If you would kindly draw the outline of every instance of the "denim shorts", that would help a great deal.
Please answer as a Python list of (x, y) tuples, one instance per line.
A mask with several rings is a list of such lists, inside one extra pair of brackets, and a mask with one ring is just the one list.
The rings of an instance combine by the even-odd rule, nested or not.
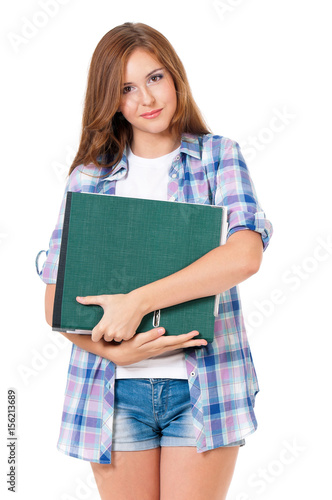
[[(193, 422), (188, 381), (184, 379), (151, 378), (139, 379), (132, 379), (116, 379), (115, 386), (114, 412), (112, 446), (112, 451), (138, 451), (167, 446), (188, 446), (197, 447)], [(246, 440), (242, 440), (225, 446), (243, 446)]]

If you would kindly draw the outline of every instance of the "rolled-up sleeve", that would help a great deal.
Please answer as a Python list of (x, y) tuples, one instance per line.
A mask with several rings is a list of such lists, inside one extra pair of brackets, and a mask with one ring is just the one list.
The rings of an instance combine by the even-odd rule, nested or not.
[(227, 218), (228, 224), (227, 240), (231, 234), (240, 230), (249, 229), (260, 233), (262, 238), (263, 248), (263, 252), (266, 249), (273, 233), (273, 227), (271, 223), (267, 218), (262, 208), (259, 203), (255, 188), (245, 161), (238, 143), (229, 139), (226, 144), (220, 149), (220, 160), (217, 168), (216, 179), (215, 204), (227, 207), (228, 214)]
[[(36, 269), (39, 276), (45, 284), (56, 284), (57, 275), (62, 233), (62, 229), (66, 202), (66, 196), (68, 191), (79, 191), (79, 184), (78, 180), (79, 178), (75, 169), (69, 177), (66, 183), (60, 209), (55, 227), (50, 238), (48, 250), (42, 250), (37, 254), (36, 261)], [(43, 256), (45, 259), (40, 270), (39, 267), (39, 262), (42, 258)]]

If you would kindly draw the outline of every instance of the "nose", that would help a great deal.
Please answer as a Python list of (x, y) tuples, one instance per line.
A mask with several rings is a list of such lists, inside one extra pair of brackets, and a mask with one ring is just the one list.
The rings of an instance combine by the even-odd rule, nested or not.
[(154, 96), (150, 89), (147, 87), (143, 87), (141, 90), (141, 104), (146, 106), (150, 106), (155, 100)]

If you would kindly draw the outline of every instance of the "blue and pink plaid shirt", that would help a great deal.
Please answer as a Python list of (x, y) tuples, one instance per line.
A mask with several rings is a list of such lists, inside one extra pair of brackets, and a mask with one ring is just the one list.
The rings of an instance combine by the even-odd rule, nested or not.
[[(197, 451), (202, 452), (238, 441), (256, 430), (257, 424), (254, 412), (255, 397), (259, 390), (258, 383), (244, 324), (238, 288), (236, 286), (221, 294), (218, 315), (215, 320), (214, 341), (205, 347), (184, 349), (196, 437)], [(221, 205), (228, 208), (228, 229), (227, 238), (236, 231), (248, 229), (261, 233), (264, 252), (269, 243), (273, 229), (258, 201), (254, 186), (238, 143), (225, 137), (209, 134), (202, 136), (183, 133), (179, 155), (175, 157), (169, 170), (168, 201)], [(115, 366), (113, 362), (84, 350), (73, 344), (70, 358), (60, 433), (57, 448), (70, 456), (98, 463), (111, 463), (113, 407), (114, 400)], [(114, 169), (99, 168), (92, 164), (77, 166), (68, 178), (56, 226), (51, 237), (45, 261), (39, 274), (42, 280), (49, 285), (56, 283), (65, 201), (67, 191), (116, 194), (116, 182), (127, 174), (127, 157), (125, 152), (121, 160)]]

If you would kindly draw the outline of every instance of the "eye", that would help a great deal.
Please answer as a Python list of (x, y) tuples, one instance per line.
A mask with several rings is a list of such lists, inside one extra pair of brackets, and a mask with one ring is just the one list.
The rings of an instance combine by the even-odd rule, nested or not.
[(154, 83), (162, 79), (164, 75), (162, 74), (157, 74), (152, 76), (151, 75), (150, 80)]
[(127, 86), (123, 88), (123, 94), (126, 94), (130, 92), (132, 88), (131, 86)]

